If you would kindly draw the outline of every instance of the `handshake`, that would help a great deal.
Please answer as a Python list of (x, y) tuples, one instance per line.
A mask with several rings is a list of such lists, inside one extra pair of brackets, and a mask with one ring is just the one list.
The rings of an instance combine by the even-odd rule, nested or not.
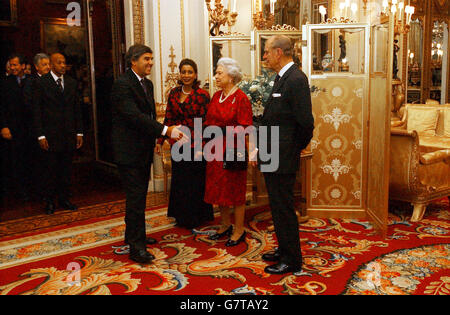
[(179, 126), (172, 126), (168, 127), (167, 132), (166, 130), (166, 135), (170, 138), (176, 141), (180, 141), (182, 145), (183, 144), (189, 141), (189, 139), (187, 135), (180, 130), (181, 125), (177, 125)]

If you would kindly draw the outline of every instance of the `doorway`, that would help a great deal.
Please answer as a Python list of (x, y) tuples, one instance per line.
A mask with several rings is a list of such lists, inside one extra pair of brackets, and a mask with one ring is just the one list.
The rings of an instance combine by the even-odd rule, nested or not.
[[(84, 131), (84, 144), (82, 149), (78, 151), (74, 159), (72, 185), (72, 202), (81, 208), (101, 203), (123, 200), (124, 198), (113, 160), (110, 135), (111, 125), (111, 116), (110, 91), (115, 78), (125, 71), (124, 3), (120, 0), (81, 0), (77, 1), (35, 0), (16, 0), (14, 5), (16, 20), (13, 24), (0, 24), (0, 58), (1, 72), (3, 73), (9, 55), (15, 52), (23, 54), (31, 65), (35, 54), (42, 52), (49, 54), (59, 51), (65, 55), (68, 65), (67, 74), (78, 81), (79, 94), (82, 99), (82, 112)], [(0, 221), (5, 221), (45, 214), (45, 206), (39, 193), (39, 180), (35, 179), (32, 184), (34, 192), (29, 201), (20, 200), (12, 194), (4, 194), (1, 202)], [(70, 3), (78, 3), (80, 10), (80, 23), (76, 25), (67, 25), (68, 17), (74, 10)]]

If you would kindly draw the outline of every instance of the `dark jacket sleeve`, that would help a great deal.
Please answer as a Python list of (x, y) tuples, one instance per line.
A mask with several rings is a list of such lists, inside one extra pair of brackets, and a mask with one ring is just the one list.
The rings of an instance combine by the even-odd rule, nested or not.
[[(0, 130), (6, 127), (7, 127), (6, 124), (5, 118), (6, 104), (5, 99), (4, 97), (0, 97)], [(0, 95), (4, 96), (5, 94), (5, 84), (6, 78), (2, 78), (0, 81)]]
[(136, 128), (145, 133), (150, 135), (155, 138), (160, 137), (163, 130), (164, 126), (141, 111), (136, 104), (132, 90), (129, 83), (124, 80), (117, 80), (113, 88), (113, 93), (112, 100), (115, 105), (117, 113), (131, 128)]
[(75, 109), (74, 107), (75, 122), (76, 130), (77, 134), (83, 134), (83, 125), (82, 112), (81, 107), (82, 109), (82, 104), (83, 100), (77, 88), (77, 85), (75, 81), (76, 94)]
[(312, 105), (309, 84), (306, 76), (302, 75), (294, 76), (293, 82), (289, 82), (288, 87), (289, 103), (294, 114), (297, 127), (296, 133), (299, 146), (302, 149), (306, 148), (313, 136), (314, 124), (314, 119), (312, 113)]
[(41, 136), (45, 136), (43, 131), (42, 124), (42, 95), (43, 87), (40, 79), (39, 79), (34, 82), (34, 86), (32, 92), (33, 96), (32, 101), (32, 118), (33, 123), (32, 125), (33, 131), (33, 135), (36, 139)]

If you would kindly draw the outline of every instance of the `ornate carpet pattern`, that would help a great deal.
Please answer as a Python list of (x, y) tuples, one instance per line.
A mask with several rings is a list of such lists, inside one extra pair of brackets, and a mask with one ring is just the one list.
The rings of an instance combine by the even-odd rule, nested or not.
[(273, 295), (292, 294), (307, 295), (330, 294), (419, 294), (432, 295), (450, 294), (450, 209), (447, 200), (429, 209), (423, 221), (416, 223), (409, 222), (412, 211), (390, 211), (388, 239), (381, 239), (368, 221), (344, 219), (312, 219), (307, 223), (300, 226), (303, 261), (303, 269), (300, 273), (278, 276), (266, 274), (264, 270), (267, 263), (261, 260), (261, 255), (276, 246), (275, 234), (267, 230), (270, 220), (270, 213), (265, 206), (247, 210), (247, 242), (231, 248), (225, 247), (225, 240), (212, 241), (207, 238), (218, 227), (219, 217), (209, 225), (197, 230), (190, 231), (176, 227), (165, 215), (166, 208), (154, 209), (147, 213), (147, 230), (159, 243), (148, 250), (157, 258), (152, 264), (144, 266), (128, 260), (127, 250), (122, 241), (124, 229), (123, 218), (118, 218), (3, 242), (0, 243), (0, 294), (118, 294), (241, 295)]

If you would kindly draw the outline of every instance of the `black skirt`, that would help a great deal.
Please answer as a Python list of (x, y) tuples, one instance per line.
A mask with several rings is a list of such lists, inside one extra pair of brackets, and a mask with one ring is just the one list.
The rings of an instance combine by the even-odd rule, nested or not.
[(198, 227), (205, 223), (213, 220), (214, 218), (212, 205), (204, 202), (206, 165), (206, 161), (185, 161), (175, 162), (172, 158), (172, 176), (168, 212), (168, 216), (176, 219), (178, 226), (190, 229)]

